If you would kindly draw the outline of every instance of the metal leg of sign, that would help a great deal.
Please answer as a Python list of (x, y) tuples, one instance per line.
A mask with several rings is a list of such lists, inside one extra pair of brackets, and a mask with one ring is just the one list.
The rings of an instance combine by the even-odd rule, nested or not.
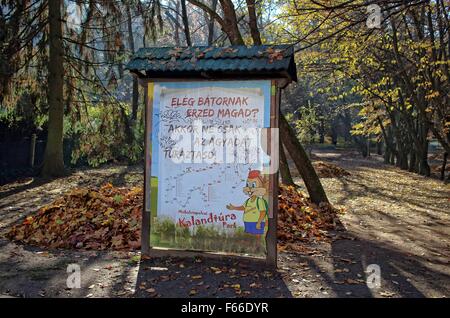
[(151, 154), (150, 147), (152, 132), (152, 121), (153, 99), (153, 92), (154, 84), (150, 82), (145, 82), (145, 95), (147, 100), (145, 112), (145, 161), (144, 184), (144, 200), (142, 216), (141, 243), (141, 254), (148, 256), (150, 253), (150, 237), (151, 215), (151, 204), (150, 199), (151, 183)]

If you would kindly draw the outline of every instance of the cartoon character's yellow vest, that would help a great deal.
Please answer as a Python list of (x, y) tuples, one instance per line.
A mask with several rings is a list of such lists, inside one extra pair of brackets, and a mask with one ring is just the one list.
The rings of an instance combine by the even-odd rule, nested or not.
[(245, 208), (244, 213), (243, 221), (246, 222), (258, 222), (258, 221), (260, 217), (260, 211), (266, 210), (265, 211), (266, 215), (263, 221), (264, 222), (266, 227), (268, 226), (268, 206), (267, 201), (263, 198), (257, 197), (254, 201), (250, 198), (245, 202), (244, 207)]

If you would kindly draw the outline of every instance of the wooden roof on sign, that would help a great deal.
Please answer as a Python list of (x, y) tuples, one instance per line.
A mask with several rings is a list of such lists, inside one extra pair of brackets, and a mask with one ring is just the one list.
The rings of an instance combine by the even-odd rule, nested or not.
[(294, 50), (292, 45), (263, 45), (261, 46), (249, 46), (209, 47), (205, 46), (189, 47), (152, 47), (140, 49), (131, 59), (126, 68), (131, 72), (142, 78), (163, 79), (190, 78), (219, 79), (224, 78), (246, 79), (269, 78), (283, 78), (289, 81), (297, 81), (296, 65), (294, 59)]

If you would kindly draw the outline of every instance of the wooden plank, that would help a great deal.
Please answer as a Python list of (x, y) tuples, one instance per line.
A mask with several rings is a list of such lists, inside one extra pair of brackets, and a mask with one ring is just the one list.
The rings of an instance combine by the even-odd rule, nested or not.
[(150, 250), (150, 257), (164, 257), (168, 256), (175, 257), (190, 257), (188, 258), (197, 257), (201, 257), (213, 259), (228, 259), (247, 260), (259, 265), (267, 265), (266, 258), (256, 257), (240, 254), (234, 254), (222, 252), (210, 252), (206, 251), (186, 250), (182, 250), (173, 248), (151, 247)]
[(141, 242), (141, 251), (143, 255), (150, 255), (150, 237), (151, 215), (151, 183), (151, 164), (152, 160), (151, 155), (151, 148), (150, 150), (152, 135), (152, 122), (153, 108), (154, 82), (144, 81), (145, 86), (144, 87), (146, 97), (147, 95), (147, 100), (145, 112), (145, 162), (144, 181), (144, 201), (142, 215)]
[[(139, 77), (140, 82), (147, 82), (149, 81), (154, 83), (163, 82), (171, 83), (174, 82), (225, 82), (248, 81), (271, 81), (275, 80), (278, 83), (279, 87), (287, 86), (291, 81), (287, 79), (283, 78), (265, 77), (258, 78), (258, 77), (254, 78), (250, 77), (251, 78), (238, 79), (234, 77), (230, 78), (215, 78), (211, 79), (205, 78), (153, 78)], [(280, 86), (281, 84), (284, 86)]]
[[(277, 224), (278, 202), (278, 169), (275, 171), (270, 171), (269, 180), (269, 221), (268, 232), (266, 236), (266, 244), (267, 250), (266, 261), (267, 265), (273, 268), (277, 268)], [(270, 117), (270, 129), (267, 138), (267, 151), (272, 161), (273, 159), (279, 157), (275, 155), (279, 148), (272, 146), (278, 144), (278, 140), (274, 139), (277, 135), (272, 134), (270, 130), (278, 127), (278, 92), (277, 82), (274, 79), (271, 83)]]

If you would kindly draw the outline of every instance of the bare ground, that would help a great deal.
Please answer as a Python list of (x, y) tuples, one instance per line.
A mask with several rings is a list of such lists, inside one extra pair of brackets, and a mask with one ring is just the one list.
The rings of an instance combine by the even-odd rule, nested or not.
[[(279, 269), (275, 272), (258, 270), (249, 263), (230, 260), (220, 262), (207, 259), (155, 258), (139, 262), (139, 253), (113, 252), (48, 251), (9, 242), (4, 236), (9, 227), (71, 188), (79, 186), (96, 185), (111, 182), (115, 185), (135, 185), (143, 181), (141, 167), (112, 166), (100, 169), (90, 169), (74, 172), (68, 177), (48, 182), (44, 180), (25, 180), (0, 187), (0, 295), (19, 297), (446, 297), (450, 296), (450, 218), (450, 187), (437, 180), (422, 177), (382, 164), (380, 158), (362, 159), (355, 152), (321, 151), (314, 154), (321, 159), (333, 162), (351, 172), (351, 177), (322, 179), (331, 201), (335, 204), (347, 207), (348, 211), (341, 219), (347, 231), (337, 233), (332, 243), (310, 243), (310, 253), (297, 253), (281, 252), (279, 256)], [(66, 289), (67, 264), (79, 264), (82, 272), (81, 289)], [(372, 289), (367, 286), (365, 269), (371, 264), (377, 264), (381, 271), (381, 287)]]

